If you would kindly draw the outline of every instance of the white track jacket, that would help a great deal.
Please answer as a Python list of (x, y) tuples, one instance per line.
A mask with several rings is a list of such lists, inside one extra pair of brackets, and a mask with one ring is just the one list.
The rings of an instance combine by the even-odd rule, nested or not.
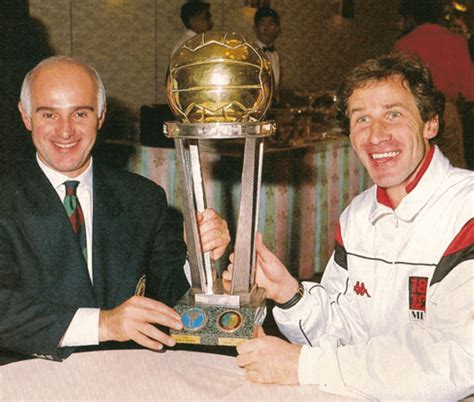
[(458, 400), (474, 392), (474, 173), (452, 167), (437, 147), (433, 147), (418, 176), (409, 186), (407, 195), (394, 211), (391, 207), (383, 189), (374, 186), (357, 196), (341, 215), (339, 232), (334, 252), (325, 270), (321, 284), (304, 282), (305, 294), (298, 304), (286, 311), (275, 306), (273, 313), (280, 329), (292, 342), (304, 345), (299, 358), (299, 379), (301, 384), (319, 384), (324, 391), (382, 400)]

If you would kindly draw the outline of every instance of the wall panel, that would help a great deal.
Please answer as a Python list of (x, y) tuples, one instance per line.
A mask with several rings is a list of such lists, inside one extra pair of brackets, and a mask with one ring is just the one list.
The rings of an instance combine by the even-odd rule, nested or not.
[[(166, 102), (164, 87), (166, 72), (171, 50), (184, 29), (179, 17), (181, 0), (30, 0), (30, 14), (42, 20), (49, 32), (51, 43), (58, 53), (69, 54), (88, 61), (96, 67), (103, 76), (109, 95), (114, 102), (128, 109), (132, 118), (137, 119), (140, 105)], [(397, 34), (393, 27), (396, 18), (397, 0), (355, 0), (355, 17), (347, 20), (339, 15), (340, 0), (272, 0), (271, 4), (281, 15), (282, 32), (277, 41), (282, 63), (282, 87), (293, 90), (303, 89), (322, 90), (335, 88), (345, 72), (359, 62), (365, 59), (387, 51), (391, 48)], [(253, 21), (253, 9), (243, 7), (244, 0), (209, 0), (212, 6), (215, 29), (241, 32), (250, 39), (254, 40)]]

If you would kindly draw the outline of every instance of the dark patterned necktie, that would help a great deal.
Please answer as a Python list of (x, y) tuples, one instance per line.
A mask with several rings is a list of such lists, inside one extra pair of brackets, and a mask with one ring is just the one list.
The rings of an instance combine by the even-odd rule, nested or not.
[(63, 184), (65, 184), (66, 191), (66, 195), (64, 201), (64, 205), (70, 221), (73, 231), (76, 235), (83, 254), (87, 263), (87, 254), (86, 231), (83, 212), (78, 199), (76, 192), (77, 188), (79, 184), (79, 181), (67, 181)]

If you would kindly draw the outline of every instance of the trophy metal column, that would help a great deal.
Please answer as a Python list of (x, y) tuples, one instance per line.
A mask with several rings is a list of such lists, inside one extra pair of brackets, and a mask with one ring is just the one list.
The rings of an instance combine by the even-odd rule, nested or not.
[[(174, 139), (178, 166), (184, 190), (183, 205), (192, 287), (175, 307), (182, 317), (184, 327), (182, 331), (171, 331), (171, 335), (178, 343), (192, 343), (212, 345), (235, 345), (252, 336), (255, 326), (263, 321), (265, 309), (264, 291), (255, 285), (255, 256), (254, 241), (257, 228), (264, 139), (275, 132), (275, 123), (262, 121), (271, 101), (272, 77), (269, 62), (261, 52), (251, 45), (240, 34), (219, 32), (208, 32), (190, 39), (173, 55), (168, 73), (167, 90), (169, 104), (179, 121), (165, 123), (165, 134)], [(209, 253), (202, 253), (196, 213), (206, 209), (206, 198), (200, 162), (199, 140), (223, 140), (238, 139), (244, 140), (244, 150), (240, 205), (235, 244), (234, 269), (230, 289), (224, 289), (222, 281), (217, 279)]]

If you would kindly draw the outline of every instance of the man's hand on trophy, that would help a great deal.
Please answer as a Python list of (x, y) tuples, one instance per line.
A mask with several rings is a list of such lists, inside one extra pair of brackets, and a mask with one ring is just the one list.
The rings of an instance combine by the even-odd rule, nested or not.
[(257, 233), (255, 241), (256, 255), (256, 283), (265, 289), (267, 298), (271, 299), (278, 303), (285, 303), (293, 297), (298, 289), (299, 285), (298, 281), (291, 275), (283, 264), (266, 246), (263, 241), (262, 233)]
[[(294, 296), (298, 289), (299, 285), (295, 278), (292, 277), (282, 262), (264, 245), (261, 233), (257, 233), (255, 241), (256, 253), (256, 282), (258, 286), (264, 288), (266, 293), (266, 297), (273, 300), (278, 303), (285, 303)], [(229, 256), (230, 263), (226, 271), (223, 272), (223, 283), (226, 290), (230, 289), (233, 269), (234, 253)]]
[(201, 241), (201, 245), (203, 252), (210, 252), (211, 258), (215, 260), (219, 259), (224, 253), (230, 241), (230, 235), (226, 221), (214, 210), (210, 208), (206, 208), (202, 213), (197, 212), (197, 218)]
[(180, 315), (173, 309), (158, 301), (141, 296), (133, 296), (118, 306), (110, 310), (101, 310), (99, 316), (99, 342), (110, 341), (112, 340), (121, 342), (131, 340), (145, 347), (156, 350), (162, 349), (163, 345), (172, 346), (176, 344), (175, 340), (157, 328), (156, 324), (179, 330), (183, 328)]
[(257, 333), (257, 337), (244, 342), (237, 347), (237, 364), (241, 367), (245, 369), (247, 379), (253, 382), (290, 385), (298, 384), (298, 362), (301, 349), (301, 345), (292, 344), (273, 336), (266, 336), (262, 328), (258, 326)]

